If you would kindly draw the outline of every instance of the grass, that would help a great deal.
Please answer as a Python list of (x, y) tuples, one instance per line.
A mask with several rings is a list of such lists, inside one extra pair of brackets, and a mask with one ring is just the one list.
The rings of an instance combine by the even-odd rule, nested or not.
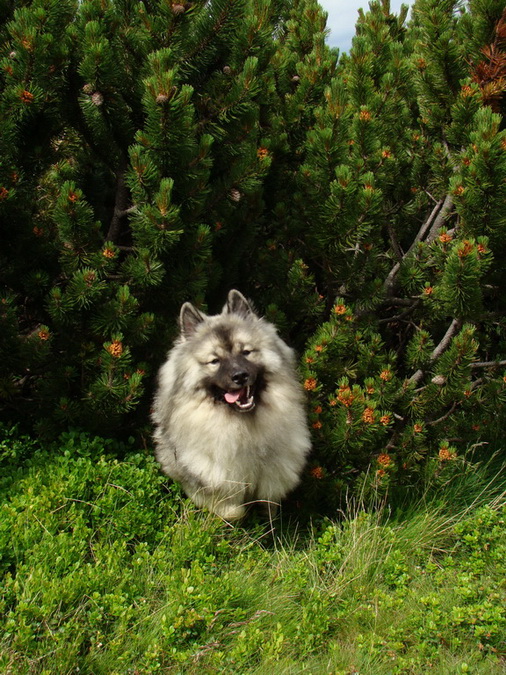
[(369, 511), (354, 505), (334, 520), (323, 520), (300, 531), (282, 524), (276, 537), (268, 536), (259, 524), (232, 529), (208, 514), (195, 510), (174, 485), (167, 486), (150, 455), (120, 448), (99, 440), (73, 434), (63, 438), (57, 447), (40, 448), (37, 443), (8, 434), (0, 445), (0, 489), (3, 503), (0, 514), (0, 672), (15, 675), (34, 673), (80, 674), (209, 673), (376, 675), (434, 673), (496, 675), (505, 671), (505, 618), (506, 502), (500, 478), (489, 482), (484, 471), (473, 470), (431, 497), (391, 514), (385, 508)]

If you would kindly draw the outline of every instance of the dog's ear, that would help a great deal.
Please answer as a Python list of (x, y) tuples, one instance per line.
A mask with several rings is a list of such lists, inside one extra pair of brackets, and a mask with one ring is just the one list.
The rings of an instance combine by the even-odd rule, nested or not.
[(181, 306), (180, 319), (179, 321), (180, 325), (181, 335), (185, 338), (191, 337), (200, 323), (204, 321), (205, 316), (188, 301)]
[(251, 305), (239, 291), (232, 289), (228, 295), (227, 302), (223, 309), (223, 313), (237, 314), (243, 317), (251, 316), (255, 316), (255, 312)]

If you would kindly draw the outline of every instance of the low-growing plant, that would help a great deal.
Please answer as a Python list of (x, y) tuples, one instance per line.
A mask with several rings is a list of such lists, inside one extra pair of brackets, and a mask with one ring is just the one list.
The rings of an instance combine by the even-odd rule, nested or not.
[[(481, 491), (474, 486), (468, 503), (449, 509), (442, 493), (395, 517), (384, 508), (368, 512), (356, 505), (338, 519), (317, 521), (299, 534), (281, 524), (277, 537), (269, 537), (259, 524), (231, 529), (215, 517), (195, 510), (173, 483), (168, 485), (148, 453), (77, 433), (64, 436), (57, 445), (45, 447), (9, 432), (2, 439), (0, 545), (0, 671), (13, 675), (78, 673), (117, 675), (128, 673), (326, 673), (376, 675), (404, 675), (426, 672), (498, 675), (503, 671), (506, 620), (503, 612), (506, 515), (504, 491), (482, 479)], [(455, 502), (452, 486), (447, 487), (447, 498)]]

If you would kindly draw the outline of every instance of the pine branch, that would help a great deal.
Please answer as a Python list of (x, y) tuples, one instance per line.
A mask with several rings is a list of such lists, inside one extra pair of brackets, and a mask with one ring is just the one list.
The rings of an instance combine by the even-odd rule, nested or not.
[(407, 308), (400, 313), (396, 315), (386, 318), (378, 319), (379, 324), (385, 323), (389, 323), (402, 320), (408, 315), (422, 302), (418, 299), (414, 300), (416, 301), (411, 302)]
[(442, 416), (435, 420), (430, 421), (426, 422), (427, 426), (433, 426), (438, 424), (444, 421), (450, 417), (453, 413), (457, 407), (458, 403), (459, 402), (454, 402), (449, 410)]
[(402, 259), (395, 264), (388, 275), (384, 283), (384, 291), (388, 296), (392, 291), (395, 283), (395, 279), (402, 263), (413, 251), (419, 242), (421, 242), (427, 234), (426, 243), (431, 243), (435, 238), (439, 230), (442, 226), (450, 211), (453, 206), (453, 198), (448, 193), (444, 200), (438, 201), (428, 217), (421, 227), (409, 249), (402, 257)]
[(127, 208), (129, 200), (129, 192), (125, 180), (125, 176), (127, 165), (126, 159), (123, 158), (116, 174), (115, 204), (113, 214), (107, 236), (106, 241), (117, 243), (121, 229), (123, 219), (131, 210)]
[(394, 229), (390, 222), (387, 228), (391, 246), (394, 252), (396, 257), (400, 260), (402, 260), (403, 256), (402, 250), (396, 237)]
[(435, 239), (439, 230), (443, 226), (445, 221), (451, 212), (453, 208), (453, 199), (451, 195), (447, 194), (444, 201), (442, 206), (430, 229), (429, 233), (426, 238), (426, 243), (429, 244)]
[(190, 62), (198, 55), (204, 52), (212, 41), (220, 32), (225, 24), (229, 14), (228, 9), (222, 9), (213, 26), (206, 34), (205, 36), (199, 44), (195, 46), (193, 50), (187, 55), (185, 61)]
[(506, 360), (501, 360), (503, 361), (497, 361), (479, 362), (471, 363), (470, 366), (472, 368), (481, 368), (498, 367), (502, 367), (506, 366)]
[[(451, 341), (461, 326), (461, 319), (453, 319), (453, 320), (439, 344), (435, 348), (430, 356), (429, 360), (431, 364), (435, 362), (448, 347)], [(414, 384), (418, 384), (426, 372), (420, 369), (409, 378), (409, 382), (413, 382)]]
[[(471, 368), (478, 368), (495, 367), (506, 366), (506, 360), (501, 361), (479, 362), (470, 364)], [(449, 418), (453, 413), (457, 407), (459, 403), (457, 400), (452, 405), (450, 409), (444, 415), (437, 419), (432, 421), (427, 422), (427, 426), (433, 426)], [(471, 389), (474, 389), (482, 383), (482, 378), (477, 379), (471, 385)]]
[[(408, 314), (420, 304), (420, 298), (416, 296), (412, 298), (400, 298), (394, 297), (382, 299), (378, 304), (373, 307), (363, 307), (355, 310), (355, 317), (357, 318), (369, 315), (375, 315), (380, 308), (391, 308), (395, 307), (406, 308), (400, 313), (393, 316), (379, 319), (379, 323), (388, 323), (403, 317)], [(343, 288), (342, 285), (337, 294), (346, 297), (352, 297), (345, 292), (340, 292)], [(331, 303), (329, 306), (329, 312), (334, 302), (335, 295), (333, 292), (331, 299)]]

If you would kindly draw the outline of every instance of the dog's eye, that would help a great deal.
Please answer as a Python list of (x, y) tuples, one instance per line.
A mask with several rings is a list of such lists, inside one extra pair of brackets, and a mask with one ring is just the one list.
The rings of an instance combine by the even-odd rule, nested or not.
[(212, 365), (216, 365), (219, 364), (220, 361), (219, 358), (213, 358), (212, 360), (208, 362), (208, 363)]
[(247, 356), (251, 354), (251, 350), (248, 350), (246, 349), (242, 351), (242, 355), (245, 356)]

